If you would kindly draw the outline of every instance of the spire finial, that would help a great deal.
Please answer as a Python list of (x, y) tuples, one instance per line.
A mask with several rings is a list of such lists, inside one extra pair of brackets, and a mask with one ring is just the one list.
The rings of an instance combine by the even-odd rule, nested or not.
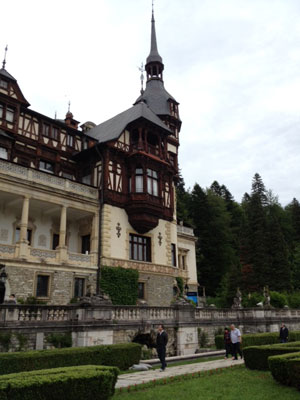
[(142, 62), (140, 67), (138, 67), (138, 68), (141, 73), (140, 77), (141, 83), (141, 91), (140, 91), (142, 95), (144, 93), (143, 84), (144, 80), (144, 76), (143, 71), (144, 73), (144, 66)]
[(71, 103), (69, 99), (68, 106), (68, 112), (70, 112), (70, 107)]
[(158, 52), (157, 46), (156, 33), (155, 28), (154, 9), (154, 0), (152, 0), (152, 9), (151, 28), (151, 36), (150, 53), (146, 61), (146, 65), (147, 64), (150, 62), (158, 62), (162, 63), (162, 59)]
[(6, 45), (5, 50), (4, 57), (2, 65), (2, 68), (5, 69), (6, 62), (6, 58), (8, 47), (8, 45)]

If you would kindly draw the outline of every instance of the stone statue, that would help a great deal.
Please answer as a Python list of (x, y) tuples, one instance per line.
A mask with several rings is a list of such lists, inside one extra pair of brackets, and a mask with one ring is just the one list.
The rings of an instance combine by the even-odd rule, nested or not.
[(88, 285), (86, 295), (80, 298), (79, 301), (80, 304), (97, 305), (112, 305), (112, 302), (108, 295), (106, 295), (100, 288), (99, 290), (99, 294), (92, 294), (90, 285)]
[(237, 290), (236, 295), (235, 295), (232, 307), (234, 309), (239, 309), (243, 308), (242, 303), (242, 294), (238, 286)]

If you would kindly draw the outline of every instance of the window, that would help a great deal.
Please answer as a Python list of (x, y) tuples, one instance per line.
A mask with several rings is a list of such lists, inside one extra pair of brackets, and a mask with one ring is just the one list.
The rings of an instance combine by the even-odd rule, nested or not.
[(82, 236), (81, 237), (81, 241), (82, 245), (81, 248), (81, 253), (84, 254), (88, 254), (90, 251), (90, 234)]
[(8, 152), (6, 148), (0, 147), (0, 158), (5, 159), (7, 160), (8, 158)]
[(86, 184), (91, 185), (91, 173), (88, 174), (83, 176), (82, 179), (82, 183)]
[(172, 262), (172, 266), (176, 267), (177, 266), (176, 257), (176, 245), (172, 243), (171, 246), (171, 252)]
[(37, 275), (37, 282), (36, 293), (36, 297), (48, 297), (49, 295), (49, 283), (50, 277), (46, 275)]
[(42, 130), (42, 134), (45, 136), (49, 137), (50, 135), (50, 126), (47, 124), (43, 124)]
[(74, 143), (74, 138), (73, 136), (68, 134), (67, 137), (67, 146), (72, 147), (73, 147)]
[(84, 296), (85, 280), (84, 278), (75, 278), (74, 283), (74, 297), (80, 297)]
[[(27, 229), (27, 235), (26, 239), (29, 243), (29, 245), (31, 245), (32, 237), (32, 231), (31, 229)], [(15, 233), (15, 241), (16, 243), (20, 241), (20, 227), (17, 227)]]
[(8, 87), (8, 82), (2, 79), (0, 79), (0, 88), (2, 88), (7, 89)]
[(151, 169), (147, 169), (147, 192), (152, 195), (154, 196), (158, 196), (158, 177), (157, 172)]
[(83, 150), (88, 149), (88, 142), (85, 138), (83, 141)]
[(141, 168), (136, 168), (135, 173), (135, 191), (136, 193), (140, 193), (143, 192), (143, 169)]
[(7, 107), (6, 112), (6, 120), (7, 122), (11, 122), (11, 124), (14, 120), (14, 109), (13, 109), (9, 107)]
[(12, 123), (14, 122), (14, 117), (15, 111), (14, 109), (10, 107), (6, 107), (5, 105), (1, 104), (0, 105), (0, 118), (5, 119), (7, 122)]
[(54, 250), (58, 247), (59, 243), (59, 234), (54, 233), (52, 237), (52, 250)]
[(42, 171), (50, 173), (54, 173), (54, 164), (50, 162), (46, 161), (40, 160), (39, 165), (39, 169)]
[(145, 283), (143, 282), (138, 282), (138, 299), (145, 299)]
[(69, 180), (73, 180), (73, 174), (66, 172), (62, 171), (61, 177), (62, 176), (64, 178), (71, 179)]
[(58, 128), (54, 127), (52, 129), (52, 137), (54, 140), (58, 140), (59, 136), (59, 132)]
[(151, 239), (148, 237), (140, 236), (132, 234), (130, 234), (130, 259), (140, 261), (145, 261), (150, 262), (151, 260)]

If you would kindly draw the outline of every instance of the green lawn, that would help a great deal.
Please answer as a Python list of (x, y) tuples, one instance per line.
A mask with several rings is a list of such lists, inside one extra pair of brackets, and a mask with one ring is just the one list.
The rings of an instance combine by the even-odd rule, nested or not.
[(295, 400), (300, 398), (300, 393), (296, 389), (279, 385), (271, 376), (270, 372), (248, 370), (243, 366), (230, 369), (224, 369), (220, 372), (216, 372), (212, 375), (206, 374), (206, 375), (177, 382), (160, 385), (145, 389), (140, 389), (137, 391), (131, 388), (130, 393), (124, 393), (125, 388), (121, 394), (117, 391), (113, 398), (115, 400), (152, 400), (156, 399), (163, 400), (197, 400), (201, 399), (210, 400), (273, 400), (281, 398), (285, 400)]

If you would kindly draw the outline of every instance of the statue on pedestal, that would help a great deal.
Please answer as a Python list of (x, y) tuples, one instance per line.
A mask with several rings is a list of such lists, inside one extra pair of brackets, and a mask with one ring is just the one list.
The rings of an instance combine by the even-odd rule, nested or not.
[(243, 308), (242, 303), (242, 294), (238, 286), (237, 290), (232, 307), (234, 309), (241, 309)]

